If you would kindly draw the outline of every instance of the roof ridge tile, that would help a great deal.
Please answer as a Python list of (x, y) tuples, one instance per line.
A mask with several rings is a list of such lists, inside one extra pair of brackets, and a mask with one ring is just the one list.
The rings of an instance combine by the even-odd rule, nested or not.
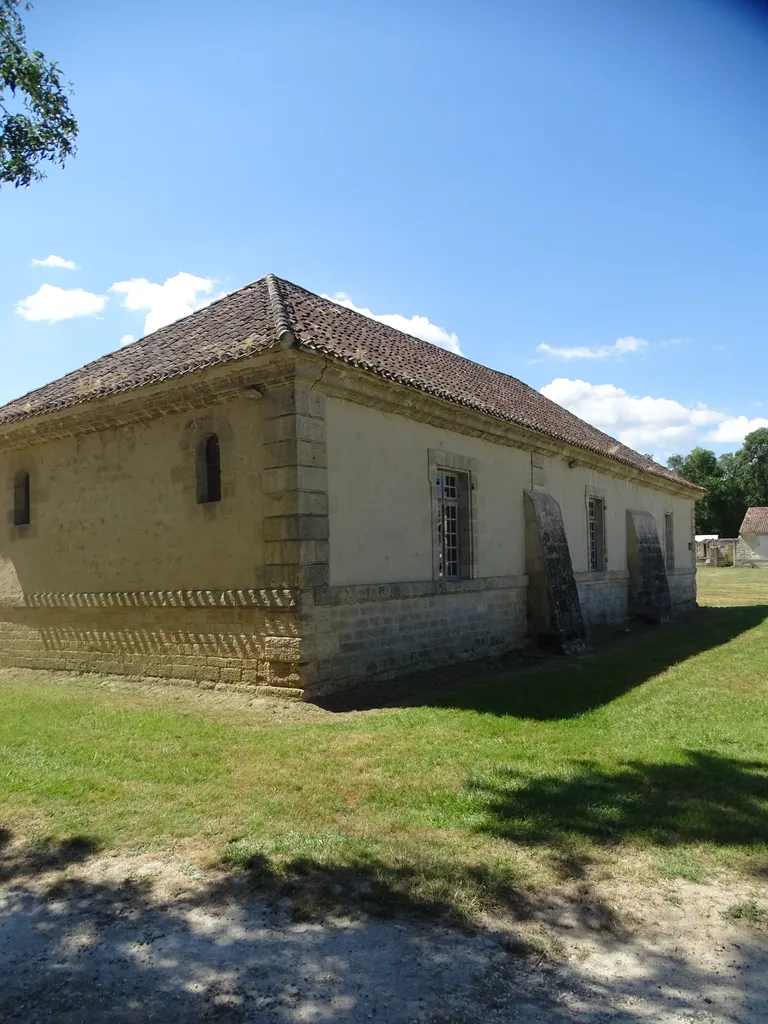
[(267, 286), (274, 326), (276, 340), (282, 346), (288, 348), (296, 343), (296, 337), (288, 314), (285, 307), (281, 290), (281, 280), (275, 275), (269, 272), (265, 279)]

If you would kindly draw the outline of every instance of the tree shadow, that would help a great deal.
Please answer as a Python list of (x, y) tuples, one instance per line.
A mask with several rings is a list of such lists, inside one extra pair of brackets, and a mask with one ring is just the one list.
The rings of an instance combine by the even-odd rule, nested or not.
[[(489, 942), (503, 957), (529, 952), (526, 942), (510, 933), (504, 940), (490, 940), (476, 929), (435, 927), (468, 923), (449, 898), (414, 896), (410, 889), (416, 872), (412, 866), (394, 867), (371, 857), (332, 866), (303, 856), (277, 866), (256, 850), (236, 870), (218, 871), (172, 896), (149, 877), (104, 878), (88, 871), (79, 854), (88, 843), (81, 836), (60, 844), (47, 844), (47, 856), (41, 856), (39, 844), (21, 844), (5, 829), (0, 900), (0, 1019), (27, 1022), (55, 1019), (60, 1024), (102, 1021), (247, 1022), (266, 1024), (318, 1019), (350, 1023), (373, 1018), (404, 1024), (423, 1019), (425, 988), (438, 993), (458, 984), (470, 989), (489, 956)], [(487, 890), (513, 921), (528, 921), (536, 911), (534, 898), (494, 873), (468, 866), (474, 884)], [(591, 908), (603, 926), (614, 925), (607, 907)], [(387, 1011), (396, 996), (397, 1009)]]
[(74, 864), (82, 863), (100, 850), (101, 844), (95, 839), (89, 836), (77, 835), (59, 841), (48, 838), (42, 838), (29, 843), (20, 851), (12, 845), (13, 835), (11, 830), (0, 826), (0, 882), (6, 882), (18, 875), (27, 876), (58, 869), (62, 870)]
[[(490, 934), (434, 927), (427, 919), (448, 909), (440, 902), (410, 901), (399, 879), (387, 865), (372, 862), (331, 867), (303, 858), (277, 869), (258, 853), (240, 873), (217, 873), (179, 892), (142, 877), (102, 877), (84, 861), (64, 872), (42, 865), (37, 850), (14, 845), (6, 834), (16, 867), (13, 881), (0, 888), (0, 1019), (30, 1024), (49, 1019), (61, 1024), (171, 1020), (178, 1024), (212, 1021), (228, 1024), (294, 1024), (301, 1020), (326, 1020), (341, 1024), (377, 1019), (393, 1024), (513, 1020), (519, 1007), (525, 1020), (533, 1006), (556, 1024), (574, 1019), (565, 998), (576, 990), (595, 1014), (578, 1019), (601, 1021), (616, 995), (616, 980), (606, 985), (579, 976), (578, 966), (554, 965), (546, 985), (541, 985), (541, 958), (510, 955), (509, 944)], [(621, 926), (611, 908), (584, 900), (577, 909), (584, 926), (612, 947)], [(659, 1011), (669, 1009), (667, 985), (662, 986), (669, 961), (653, 950), (648, 954), (646, 987)], [(677, 1001), (685, 1008), (695, 1005), (710, 978), (694, 964), (677, 971)], [(510, 913), (518, 920), (543, 912), (531, 894), (510, 893)], [(632, 1024), (649, 1019), (643, 1007), (609, 1017)], [(744, 971), (737, 983), (745, 988), (757, 981), (758, 971)], [(393, 919), (367, 913), (385, 905)], [(623, 933), (624, 948), (632, 949), (637, 940)], [(68, 867), (62, 852), (57, 867)]]
[(317, 703), (331, 711), (360, 710), (381, 707), (427, 706), (471, 710), (483, 713), (547, 721), (571, 718), (609, 703), (665, 670), (703, 652), (726, 644), (741, 634), (761, 624), (768, 616), (768, 605), (699, 608), (684, 619), (661, 627), (634, 623), (627, 626), (627, 631), (600, 641), (595, 648), (582, 655), (568, 657), (548, 655), (533, 650), (511, 655), (496, 662), (471, 662), (438, 670), (415, 674), (384, 684), (368, 684), (317, 699)]
[(651, 763), (631, 761), (612, 769), (587, 761), (571, 761), (558, 775), (533, 776), (510, 766), (489, 779), (470, 781), (469, 788), (482, 796), (487, 815), (479, 830), (494, 836), (526, 844), (543, 844), (569, 849), (589, 844), (650, 843), (663, 846), (692, 843), (711, 843), (723, 847), (765, 848), (768, 843), (768, 762), (739, 760), (704, 751), (687, 751), (682, 763)]

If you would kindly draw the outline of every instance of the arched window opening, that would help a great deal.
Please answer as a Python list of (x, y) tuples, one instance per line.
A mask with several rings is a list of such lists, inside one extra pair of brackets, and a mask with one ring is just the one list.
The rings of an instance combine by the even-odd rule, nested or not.
[(198, 503), (205, 503), (219, 502), (221, 498), (221, 471), (220, 448), (219, 440), (217, 435), (213, 434), (202, 440), (198, 455)]
[(16, 474), (14, 481), (14, 525), (18, 526), (29, 525), (31, 518), (30, 495), (30, 477), (28, 472), (21, 471)]

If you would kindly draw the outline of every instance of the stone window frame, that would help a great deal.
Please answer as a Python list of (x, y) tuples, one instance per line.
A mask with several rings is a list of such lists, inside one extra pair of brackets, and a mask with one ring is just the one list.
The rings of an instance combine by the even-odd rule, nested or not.
[(185, 503), (195, 509), (193, 514), (207, 520), (212, 520), (229, 515), (237, 495), (237, 474), (227, 470), (227, 461), (222, 461), (220, 501), (200, 501), (200, 462), (204, 443), (211, 435), (216, 435), (219, 441), (220, 459), (229, 460), (235, 445), (235, 434), (225, 410), (210, 409), (187, 419), (180, 433), (178, 449), (181, 461), (178, 467), (171, 470), (172, 479), (178, 483), (183, 494)]
[[(464, 580), (476, 578), (477, 491), (478, 459), (441, 449), (430, 449), (428, 451), (428, 479), (430, 499), (430, 515), (432, 538), (432, 577), (440, 584), (449, 587)], [(469, 515), (468, 529), (469, 549), (468, 555), (460, 560), (466, 571), (457, 578), (453, 577), (445, 579), (439, 576), (440, 552), (439, 527), (440, 505), (435, 486), (435, 477), (439, 470), (456, 472), (466, 475), (469, 487), (468, 499)]]
[[(585, 517), (586, 539), (587, 570), (593, 578), (597, 576), (603, 576), (609, 571), (608, 564), (608, 500), (607, 491), (604, 487), (587, 484), (585, 488)], [(590, 534), (589, 501), (596, 498), (602, 502), (603, 512), (603, 566), (599, 569), (593, 569), (591, 565), (590, 548)]]
[[(9, 541), (36, 539), (38, 535), (41, 508), (44, 504), (47, 496), (40, 480), (37, 460), (27, 451), (14, 453), (16, 457), (9, 460), (9, 469), (7, 498), (8, 502), (5, 521), (7, 525), (7, 537)], [(24, 476), (28, 476), (30, 481), (30, 511), (29, 522), (17, 524), (17, 484)]]

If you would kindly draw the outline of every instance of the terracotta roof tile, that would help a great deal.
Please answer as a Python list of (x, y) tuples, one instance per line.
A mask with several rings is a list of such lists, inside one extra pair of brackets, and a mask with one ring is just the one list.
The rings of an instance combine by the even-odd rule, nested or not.
[(277, 339), (269, 294), (264, 282), (259, 281), (225, 297), (191, 315), (90, 363), (0, 408), (0, 424), (35, 416), (191, 373), (212, 366), (248, 356), (264, 349)]
[(512, 376), (496, 371), (368, 318), (270, 274), (199, 311), (0, 408), (0, 424), (36, 416), (247, 357), (273, 346), (290, 332), (301, 347), (347, 362), (384, 378), (519, 425), (664, 478), (686, 485), (682, 478), (588, 424)]
[(749, 507), (739, 530), (739, 534), (768, 534), (768, 507)]

